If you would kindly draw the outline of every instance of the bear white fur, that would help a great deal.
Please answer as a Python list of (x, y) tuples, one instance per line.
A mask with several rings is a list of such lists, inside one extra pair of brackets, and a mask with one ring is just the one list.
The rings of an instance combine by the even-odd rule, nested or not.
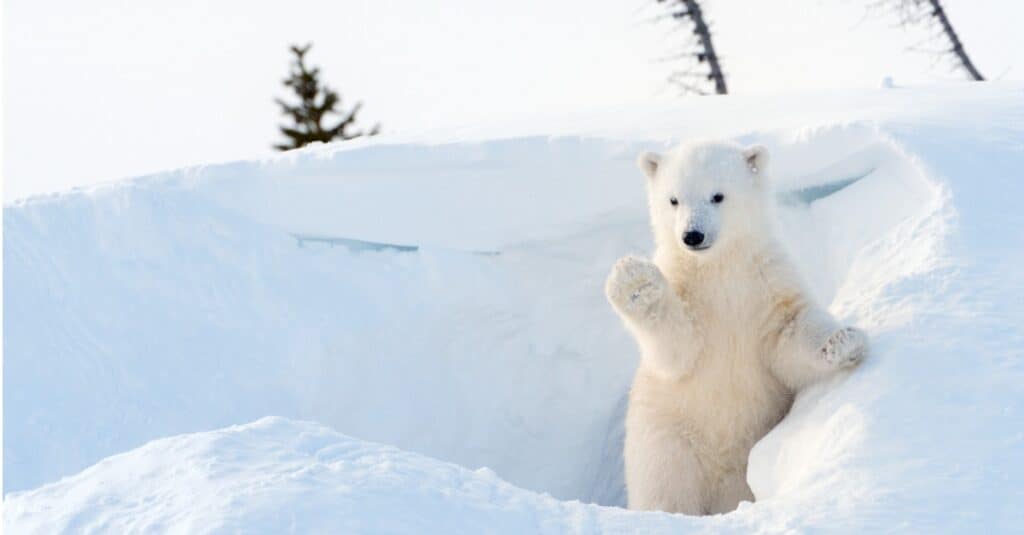
[(658, 510), (698, 515), (728, 512), (754, 498), (746, 480), (747, 459), (752, 446), (785, 416), (797, 391), (809, 384), (856, 364), (867, 354), (867, 339), (859, 329), (839, 326), (827, 311), (813, 303), (773, 231), (773, 195), (764, 175), (768, 157), (763, 147), (744, 147), (730, 142), (704, 142), (683, 145), (663, 155), (643, 153), (638, 163), (646, 175), (650, 213), (656, 247), (653, 262), (632, 256), (619, 260), (606, 282), (606, 295), (641, 348), (641, 359), (630, 393), (624, 454), (628, 504), (631, 509)]

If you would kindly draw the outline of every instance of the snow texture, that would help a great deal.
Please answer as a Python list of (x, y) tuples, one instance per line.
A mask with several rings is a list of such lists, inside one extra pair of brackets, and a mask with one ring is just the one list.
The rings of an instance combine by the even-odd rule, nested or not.
[[(975, 84), (754, 99), (699, 99), (672, 109), (602, 110), (420, 140), (387, 138), (304, 149), (270, 160), (192, 168), (12, 203), (4, 207), (4, 522), (8, 532), (467, 532), (894, 531), (933, 532), (1012, 531), (1024, 522), (1024, 275), (1024, 213), (1018, 206), (1024, 191), (1024, 88), (1018, 85)], [(692, 136), (728, 136), (767, 145), (780, 192), (780, 232), (817, 295), (837, 317), (867, 329), (873, 353), (857, 371), (801, 394), (788, 417), (751, 452), (748, 477), (758, 501), (727, 515), (703, 518), (623, 511), (621, 456), (623, 401), (639, 354), (601, 294), (604, 279), (617, 257), (651, 250), (641, 173), (632, 165), (636, 153)]]

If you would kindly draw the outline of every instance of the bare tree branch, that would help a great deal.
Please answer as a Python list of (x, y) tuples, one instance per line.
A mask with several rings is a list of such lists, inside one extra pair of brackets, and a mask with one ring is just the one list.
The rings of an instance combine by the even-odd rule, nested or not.
[(963, 67), (975, 81), (982, 81), (985, 79), (973, 64), (951, 24), (939, 0), (929, 0), (932, 7), (932, 14), (939, 22), (943, 31), (952, 45), (952, 52), (959, 60)]
[(938, 39), (944, 39), (947, 45), (941, 50), (933, 52), (939, 56), (951, 57), (959, 68), (963, 69), (973, 81), (984, 81), (984, 77), (972, 62), (942, 5), (940, 0), (874, 0), (868, 4), (868, 10), (895, 17), (899, 25), (904, 27), (924, 24), (936, 27), (937, 31), (934, 36), (912, 46), (910, 50), (917, 50), (920, 45)]
[(714, 87), (714, 93), (727, 95), (728, 91), (724, 73), (714, 46), (710, 27), (697, 0), (656, 0), (668, 5), (668, 15), (675, 20), (689, 20), (693, 25), (691, 34), (694, 38), (685, 42), (684, 51), (670, 57), (692, 62), (692, 67), (672, 73), (669, 77), (669, 82), (677, 86), (685, 93), (709, 94), (702, 86), (710, 81)]

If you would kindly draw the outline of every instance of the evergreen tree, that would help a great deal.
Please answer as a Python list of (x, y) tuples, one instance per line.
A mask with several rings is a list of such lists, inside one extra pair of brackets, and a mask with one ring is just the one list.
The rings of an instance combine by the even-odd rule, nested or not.
[[(320, 83), (319, 76), (321, 70), (317, 67), (309, 68), (305, 63), (305, 56), (313, 44), (308, 44), (302, 48), (296, 45), (289, 47), (295, 56), (289, 77), (283, 81), (284, 85), (292, 89), (301, 101), (296, 105), (290, 104), (281, 99), (274, 99), (282, 109), (283, 114), (289, 116), (293, 124), (289, 126), (281, 126), (280, 130), (289, 140), (285, 143), (275, 145), (276, 149), (283, 151), (301, 147), (314, 141), (329, 142), (336, 139), (347, 140), (366, 135), (376, 135), (381, 128), (376, 124), (369, 132), (351, 131), (362, 103), (356, 103), (352, 110), (346, 114), (340, 109), (340, 98), (337, 92)], [(341, 119), (332, 126), (324, 126), (325, 117), (331, 114), (342, 115)]]

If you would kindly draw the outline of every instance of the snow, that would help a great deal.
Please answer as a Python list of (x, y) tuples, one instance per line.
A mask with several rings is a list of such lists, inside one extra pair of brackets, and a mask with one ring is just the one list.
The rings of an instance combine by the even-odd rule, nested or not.
[[(582, 505), (578, 502), (564, 502), (516, 488), (486, 469), (474, 471), (390, 447), (349, 438), (316, 424), (267, 417), (247, 425), (157, 440), (130, 452), (109, 458), (60, 485), (45, 486), (9, 503), (6, 513), (14, 526), (29, 532), (75, 531), (146, 532), (248, 531), (257, 525), (262, 532), (414, 533), (426, 526), (439, 533), (486, 531), (496, 525), (508, 533), (561, 532), (580, 527), (624, 528), (631, 514), (621, 509)], [(648, 514), (649, 520), (668, 528), (668, 515)]]
[[(9, 531), (507, 532), (852, 531), (1008, 531), (1024, 522), (1024, 329), (1024, 213), (1018, 209), (1024, 160), (1024, 87), (1011, 84), (968, 84), (765, 98), (693, 99), (670, 109), (609, 109), (438, 134), (429, 140), (389, 138), (309, 148), (276, 158), (192, 168), (12, 203), (4, 207), (4, 513)], [(838, 317), (866, 328), (873, 340), (872, 358), (851, 374), (801, 394), (789, 416), (753, 449), (747, 477), (759, 501), (725, 516), (702, 518), (622, 510), (621, 417), (637, 352), (602, 296), (603, 279), (616, 257), (651, 250), (642, 180), (632, 161), (637, 152), (695, 135), (735, 137), (768, 145), (780, 195), (779, 228), (816, 294)]]

